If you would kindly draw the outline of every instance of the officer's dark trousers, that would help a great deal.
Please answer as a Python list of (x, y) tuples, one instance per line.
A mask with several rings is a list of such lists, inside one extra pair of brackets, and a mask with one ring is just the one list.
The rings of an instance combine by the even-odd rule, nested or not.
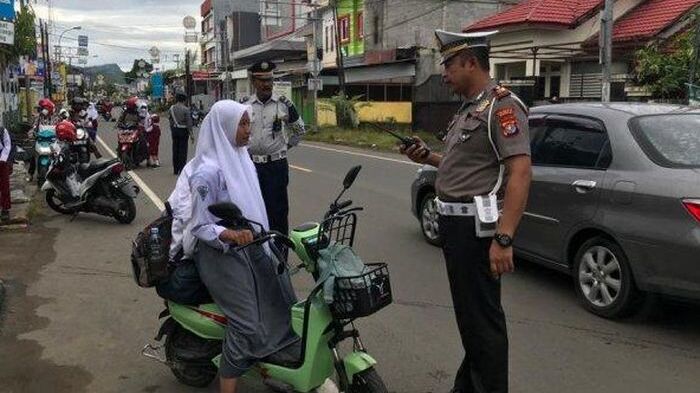
[(174, 174), (179, 175), (186, 164), (188, 153), (188, 146), (189, 136), (186, 128), (171, 128), (172, 140), (172, 153)]
[(465, 356), (455, 379), (455, 390), (462, 392), (475, 392), (504, 393), (508, 391), (508, 342), (505, 317), (501, 304), (500, 281), (493, 278), (490, 273), (489, 250), (492, 238), (476, 238), (473, 217), (439, 216), (439, 229), (443, 242), (443, 249), (457, 322), (465, 352)]
[(288, 217), (289, 209), (287, 188), (289, 181), (289, 168), (287, 159), (280, 160), (259, 164), (255, 164), (257, 171), (262, 194), (266, 207), (270, 229), (279, 231), (284, 234), (288, 234)]

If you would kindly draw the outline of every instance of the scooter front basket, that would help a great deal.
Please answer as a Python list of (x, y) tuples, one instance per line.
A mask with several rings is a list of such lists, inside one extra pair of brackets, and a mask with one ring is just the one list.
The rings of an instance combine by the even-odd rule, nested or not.
[(330, 308), (335, 319), (343, 320), (348, 319), (354, 319), (367, 316), (372, 314), (392, 303), (392, 293), (390, 283), (390, 278), (388, 268), (386, 263), (366, 264), (366, 272), (358, 276), (346, 277), (339, 277), (335, 278), (334, 289), (334, 298)]

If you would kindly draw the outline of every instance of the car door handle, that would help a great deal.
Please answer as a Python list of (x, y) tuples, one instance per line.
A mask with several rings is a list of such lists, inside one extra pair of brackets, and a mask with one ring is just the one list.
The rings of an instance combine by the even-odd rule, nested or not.
[(573, 188), (574, 186), (576, 190), (576, 191), (580, 193), (585, 193), (595, 188), (597, 184), (596, 181), (586, 180), (577, 180), (572, 183)]

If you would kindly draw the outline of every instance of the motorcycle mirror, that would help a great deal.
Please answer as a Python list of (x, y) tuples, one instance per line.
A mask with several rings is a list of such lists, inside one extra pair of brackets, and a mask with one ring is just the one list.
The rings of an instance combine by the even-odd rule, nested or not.
[(217, 203), (209, 206), (208, 209), (210, 213), (219, 218), (225, 221), (230, 222), (236, 222), (240, 221), (244, 219), (243, 214), (239, 207), (235, 204), (230, 202), (224, 203)]
[(352, 185), (356, 179), (357, 176), (362, 168), (362, 167), (363, 166), (359, 165), (350, 169), (346, 175), (343, 182), (343, 186), (345, 189), (349, 189)]

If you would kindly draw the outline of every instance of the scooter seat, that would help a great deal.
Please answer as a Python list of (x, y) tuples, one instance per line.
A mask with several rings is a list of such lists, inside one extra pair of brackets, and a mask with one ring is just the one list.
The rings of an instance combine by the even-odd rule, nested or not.
[(81, 164), (78, 169), (80, 176), (84, 179), (98, 172), (119, 161), (118, 159), (110, 159), (103, 158), (92, 161), (87, 164)]
[(302, 340), (300, 339), (263, 359), (261, 362), (287, 368), (298, 368), (302, 360), (301, 358), (302, 346)]

